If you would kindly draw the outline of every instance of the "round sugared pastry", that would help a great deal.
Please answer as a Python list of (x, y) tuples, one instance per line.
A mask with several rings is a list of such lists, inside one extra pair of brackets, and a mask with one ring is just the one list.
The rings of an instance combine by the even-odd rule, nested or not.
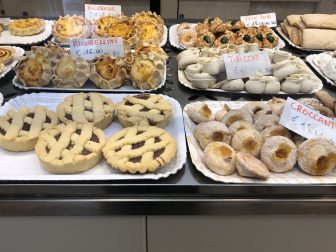
[(245, 121), (244, 121), (238, 120), (240, 121), (236, 121), (229, 126), (229, 129), (232, 135), (232, 136), (236, 134), (239, 131), (245, 129), (251, 129), (255, 130), (255, 129), (254, 125), (249, 122)]
[(257, 178), (261, 179), (266, 180), (269, 178), (270, 174), (269, 170), (265, 164), (255, 157), (247, 153), (242, 152), (238, 152), (235, 157), (235, 164), (238, 172), (240, 176), (247, 177)]
[(235, 166), (235, 161), (234, 163), (236, 153), (234, 149), (229, 145), (225, 143), (221, 142), (212, 142), (205, 148), (204, 153), (204, 160), (207, 167), (212, 171), (220, 175), (229, 175), (235, 172), (236, 167)]
[(195, 102), (188, 108), (187, 113), (191, 120), (197, 124), (202, 122), (213, 121), (214, 119), (214, 115), (211, 110), (206, 103), (200, 102)]
[(258, 156), (263, 145), (264, 141), (263, 137), (262, 136), (259, 132), (254, 129), (243, 129), (238, 131), (233, 135), (231, 145), (234, 149), (238, 152), (238, 151), (248, 153), (254, 156)]
[(210, 122), (204, 122), (199, 124), (195, 127), (194, 134), (196, 138), (199, 142), (202, 148), (205, 149), (208, 144), (212, 142), (223, 142), (229, 144), (230, 144), (231, 140), (231, 134), (228, 128), (222, 123), (216, 121), (212, 121)]
[(278, 125), (279, 123), (280, 118), (278, 116), (271, 114), (267, 114), (265, 115), (259, 116), (257, 120), (255, 121), (254, 125), (256, 129), (260, 132), (261, 132), (266, 128), (274, 125)]
[(280, 116), (281, 115), (285, 105), (286, 101), (286, 100), (279, 98), (274, 97), (267, 102), (267, 103), (271, 109), (273, 114)]
[(227, 112), (228, 112), (232, 109), (226, 104), (224, 104), (223, 108), (215, 113), (215, 120), (217, 121), (221, 121)]
[(265, 142), (261, 150), (261, 159), (271, 171), (275, 172), (280, 173), (286, 172), (292, 170), (297, 160), (297, 149), (295, 145), (292, 141), (285, 137), (281, 136), (274, 136), (265, 140)]
[(29, 36), (37, 34), (43, 31), (45, 27), (45, 22), (43, 19), (37, 18), (26, 18), (28, 19), (24, 19), (12, 20), (9, 24), (9, 28), (8, 26), (9, 31), (12, 35), (21, 36)]
[(183, 46), (187, 48), (194, 47), (195, 47), (197, 40), (197, 34), (195, 30), (193, 29), (185, 29), (181, 31), (180, 30), (179, 37), (179, 43)]
[(292, 135), (289, 130), (288, 130), (284, 127), (281, 125), (275, 125), (265, 128), (261, 133), (265, 140), (266, 139), (273, 136), (282, 136), (286, 137), (290, 139), (292, 139)]
[(252, 124), (253, 122), (252, 116), (246, 111), (241, 109), (233, 109), (226, 113), (221, 121), (222, 122), (227, 126), (229, 127), (232, 124), (237, 121), (244, 121), (248, 122)]
[(126, 78), (127, 74), (126, 65), (124, 61), (120, 58), (114, 59), (109, 56), (101, 56), (94, 61), (91, 65), (91, 69), (90, 80), (94, 82), (99, 88), (106, 89), (112, 89), (120, 87), (123, 83)]
[(270, 114), (272, 113), (271, 109), (266, 103), (259, 101), (252, 101), (254, 102), (250, 102), (243, 106), (242, 109), (243, 109), (250, 113), (252, 117), (253, 117), (261, 115)]
[(335, 168), (336, 164), (336, 147), (331, 141), (324, 139), (311, 139), (307, 140), (300, 145), (298, 152), (298, 163), (300, 168), (307, 173), (311, 175), (322, 176), (326, 175), (329, 172)]

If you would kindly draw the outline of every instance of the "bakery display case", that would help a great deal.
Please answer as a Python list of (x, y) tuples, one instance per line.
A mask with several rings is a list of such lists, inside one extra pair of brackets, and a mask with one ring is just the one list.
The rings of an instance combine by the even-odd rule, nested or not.
[[(336, 68), (333, 36), (335, 16), (324, 9), (334, 6), (324, 1), (292, 2), (288, 8), (301, 12), (288, 11), (284, 6), (285, 1), (272, 1), (262, 8), (259, 1), (244, 1), (246, 10), (229, 1), (212, 1), (219, 5), (231, 6), (234, 16), (203, 13), (195, 17), (191, 15), (191, 1), (180, 1), (168, 11), (164, 8), (168, 2), (139, 1), (122, 9), (124, 15), (99, 14), (93, 19), (84, 15), (84, 1), (56, 1), (48, 6), (53, 9), (50, 15), (9, 15), (10, 20), (0, 19), (0, 198), (0, 222), (20, 229), (21, 223), (17, 217), (38, 220), (31, 227), (42, 229), (38, 216), (48, 216), (51, 224), (57, 217), (61, 221), (55, 230), (66, 233), (81, 233), (77, 225), (88, 227), (87, 218), (103, 228), (93, 235), (93, 243), (101, 244), (100, 232), (111, 232), (118, 251), (161, 251), (191, 249), (201, 252), (205, 231), (197, 231), (195, 245), (190, 245), (187, 237), (179, 248), (174, 244), (183, 234), (200, 230), (204, 223), (222, 223), (209, 231), (216, 251), (221, 251), (217, 241), (223, 225), (238, 225), (246, 236), (253, 221), (258, 220), (267, 230), (286, 217), (284, 230), (296, 222), (302, 232), (311, 220), (307, 216), (313, 215), (329, 228), (334, 221), (336, 201), (335, 186), (336, 148), (334, 144), (335, 92)], [(243, 22), (239, 16), (254, 14), (261, 9), (267, 11), (268, 7), (279, 16), (276, 25)], [(247, 59), (256, 63), (245, 66), (238, 71), (235, 63)], [(66, 11), (66, 2), (81, 6), (79, 10)], [(75, 245), (75, 251), (88, 251), (90, 246)], [(130, 231), (129, 235), (136, 236), (133, 244), (127, 242), (125, 236)], [(91, 4), (112, 4), (107, 1), (86, 1)], [(165, 225), (164, 237), (158, 238), (161, 225)], [(322, 35), (326, 39), (314, 39), (310, 32)], [(46, 250), (42, 242), (35, 251)], [(234, 63), (227, 63), (229, 57), (237, 57)], [(286, 250), (288, 243), (278, 247)], [(65, 228), (68, 223), (73, 223), (69, 230)], [(107, 228), (101, 221), (112, 224)], [(2, 7), (10, 5), (2, 0)], [(313, 251), (313, 244), (305, 251)], [(172, 19), (170, 12), (176, 8)], [(325, 218), (330, 218), (330, 222), (324, 223)], [(252, 222), (246, 223), (244, 217)], [(266, 238), (267, 233), (260, 231)], [(4, 247), (10, 247), (9, 241)]]

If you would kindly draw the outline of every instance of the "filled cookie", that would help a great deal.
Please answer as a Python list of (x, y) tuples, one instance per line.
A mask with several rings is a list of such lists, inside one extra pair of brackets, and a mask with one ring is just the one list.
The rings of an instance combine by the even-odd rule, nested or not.
[(258, 156), (260, 152), (262, 146), (264, 142), (264, 140), (262, 136), (259, 132), (254, 129), (243, 129), (238, 131), (234, 134), (232, 138), (231, 145), (235, 151), (239, 152), (237, 151), (248, 153), (254, 156)]
[(245, 177), (257, 178), (265, 180), (269, 178), (270, 174), (269, 170), (265, 164), (255, 157), (247, 153), (242, 152), (238, 152), (235, 157), (235, 164), (238, 172), (240, 176)]
[(259, 101), (252, 101), (254, 102), (250, 102), (243, 106), (242, 109), (243, 109), (250, 113), (252, 117), (255, 117), (257, 115), (273, 114), (271, 109), (266, 103)]
[(199, 124), (195, 127), (194, 134), (196, 138), (199, 142), (202, 148), (205, 149), (208, 144), (212, 142), (223, 142), (229, 144), (230, 144), (231, 140), (231, 134), (228, 128), (222, 123), (215, 121), (211, 121), (213, 122), (204, 122)]

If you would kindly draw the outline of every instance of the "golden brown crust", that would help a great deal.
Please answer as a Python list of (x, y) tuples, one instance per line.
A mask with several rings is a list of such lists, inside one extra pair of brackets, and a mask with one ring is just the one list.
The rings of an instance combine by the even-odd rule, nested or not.
[(9, 31), (12, 35), (21, 36), (29, 36), (37, 34), (43, 31), (45, 26), (45, 22), (43, 19), (35, 18), (30, 18), (26, 19), (20, 19), (11, 21), (9, 25)]

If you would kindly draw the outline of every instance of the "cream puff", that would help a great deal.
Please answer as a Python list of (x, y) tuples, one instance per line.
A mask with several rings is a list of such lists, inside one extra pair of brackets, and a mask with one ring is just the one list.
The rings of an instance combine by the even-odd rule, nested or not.
[(281, 173), (286, 172), (292, 170), (297, 160), (297, 149), (295, 145), (292, 141), (285, 137), (281, 136), (274, 136), (265, 140), (265, 142), (261, 149), (261, 159), (264, 163), (270, 170), (274, 172)]
[(248, 122), (252, 124), (253, 122), (252, 116), (245, 110), (239, 109), (232, 109), (224, 115), (223, 119), (220, 121), (222, 122), (227, 126), (229, 127), (232, 124), (237, 121), (244, 121)]
[(269, 170), (265, 164), (255, 157), (247, 153), (242, 152), (238, 152), (235, 157), (235, 164), (238, 172), (240, 176), (245, 177), (259, 178), (260, 179), (266, 180), (269, 178), (270, 174)]
[(232, 138), (231, 145), (235, 151), (239, 152), (237, 151), (248, 153), (254, 156), (258, 156), (260, 152), (262, 146), (264, 142), (264, 140), (262, 136), (257, 130), (253, 129), (243, 129), (238, 131), (234, 134)]
[(203, 122), (212, 121), (214, 120), (214, 115), (211, 110), (206, 103), (202, 102), (194, 102), (196, 103), (192, 104), (187, 111), (187, 113), (191, 120), (198, 124), (199, 123)]
[(223, 142), (229, 144), (230, 144), (231, 140), (231, 134), (229, 130), (223, 123), (215, 121), (210, 121), (212, 122), (205, 122), (198, 124), (195, 128), (194, 133), (195, 137), (199, 142), (202, 148), (205, 149), (207, 145), (211, 143), (212, 142)]

